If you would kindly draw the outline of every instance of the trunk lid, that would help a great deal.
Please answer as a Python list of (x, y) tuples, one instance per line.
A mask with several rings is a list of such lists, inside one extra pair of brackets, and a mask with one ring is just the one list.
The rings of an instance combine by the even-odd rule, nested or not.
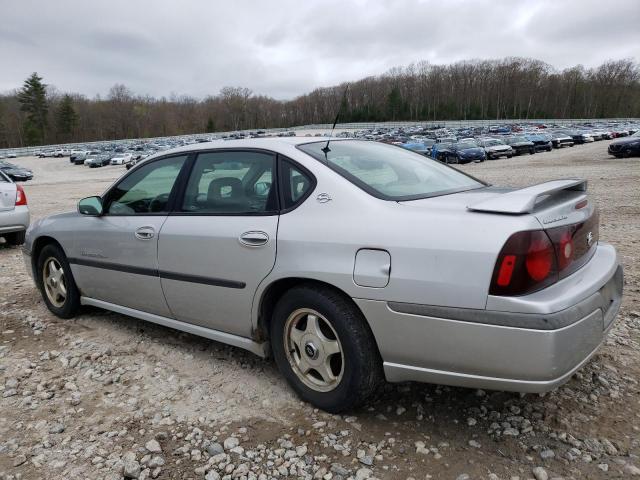
[(575, 271), (587, 262), (595, 251), (599, 236), (599, 216), (594, 206), (587, 198), (587, 181), (579, 179), (567, 179), (547, 182), (533, 186), (501, 193), (466, 206), (470, 211), (508, 215), (533, 215), (539, 222), (550, 238), (556, 250), (560, 249), (559, 256), (564, 253), (564, 248), (568, 248), (567, 254), (571, 259), (571, 267), (561, 272), (561, 278)]

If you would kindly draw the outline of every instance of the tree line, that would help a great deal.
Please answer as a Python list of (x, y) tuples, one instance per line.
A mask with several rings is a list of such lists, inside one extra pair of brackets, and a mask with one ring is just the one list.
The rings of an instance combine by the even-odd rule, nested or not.
[(245, 87), (224, 87), (218, 94), (199, 99), (186, 95), (157, 98), (135, 94), (123, 84), (115, 84), (105, 97), (88, 98), (79, 94), (59, 92), (36, 73), (31, 75), (20, 89), (0, 95), (0, 148), (46, 144), (164, 136), (196, 133), (282, 127), (318, 123), (331, 123), (340, 108), (340, 122), (533, 119), (540, 118), (593, 118), (640, 117), (640, 64), (630, 59), (608, 61), (593, 69), (580, 66), (559, 70), (539, 60), (524, 58), (506, 58), (501, 60), (471, 60), (441, 66), (422, 62), (392, 69), (381, 75), (361, 79), (347, 84), (317, 89), (291, 100), (283, 101), (257, 94)]

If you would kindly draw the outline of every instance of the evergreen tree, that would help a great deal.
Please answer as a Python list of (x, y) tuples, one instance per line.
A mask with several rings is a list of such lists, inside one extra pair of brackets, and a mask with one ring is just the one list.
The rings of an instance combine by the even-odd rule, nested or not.
[(38, 144), (44, 143), (45, 134), (47, 123), (48, 106), (46, 96), (46, 85), (42, 82), (42, 78), (35, 71), (24, 83), (23, 87), (18, 93), (18, 99), (21, 105), (21, 110), (27, 114), (24, 124), (25, 137), (28, 145)]
[(391, 120), (397, 120), (399, 114), (402, 107), (402, 99), (400, 89), (395, 85), (390, 92), (387, 97), (387, 108), (388, 118)]
[(57, 130), (59, 134), (63, 135), (66, 139), (71, 136), (78, 122), (78, 117), (73, 105), (73, 101), (70, 95), (65, 95), (62, 99), (56, 113)]
[(207, 123), (206, 127), (206, 131), (207, 133), (211, 133), (215, 131), (215, 125), (214, 121), (212, 117), (209, 117)]

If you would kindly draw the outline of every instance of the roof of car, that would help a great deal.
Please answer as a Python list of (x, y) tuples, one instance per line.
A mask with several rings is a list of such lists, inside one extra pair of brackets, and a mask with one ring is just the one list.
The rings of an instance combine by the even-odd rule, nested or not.
[(254, 138), (226, 140), (215, 140), (207, 142), (191, 144), (157, 152), (154, 157), (170, 153), (187, 152), (203, 150), (208, 150), (216, 148), (260, 148), (277, 150), (277, 146), (294, 146), (307, 143), (312, 143), (326, 141), (330, 138), (332, 142), (350, 140), (354, 139), (331, 137), (324, 137), (276, 137)]

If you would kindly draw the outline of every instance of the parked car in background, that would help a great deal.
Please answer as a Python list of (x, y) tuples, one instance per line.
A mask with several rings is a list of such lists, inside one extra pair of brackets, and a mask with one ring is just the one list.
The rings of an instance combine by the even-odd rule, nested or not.
[(616, 140), (610, 143), (608, 147), (608, 153), (618, 158), (637, 156), (640, 156), (640, 130), (631, 136)]
[(474, 162), (481, 162), (486, 160), (486, 154), (484, 148), (477, 145), (477, 143), (470, 141), (463, 141), (455, 143), (451, 146), (451, 150), (446, 159), (446, 163), (453, 163), (464, 164)]
[(487, 159), (491, 160), (503, 157), (508, 158), (512, 158), (513, 154), (513, 150), (510, 146), (505, 144), (502, 140), (491, 138), (482, 138), (478, 140), (478, 145), (485, 149)]
[(0, 170), (0, 236), (4, 238), (7, 243), (11, 245), (20, 245), (24, 243), (26, 230), (29, 226), (30, 220), (30, 216), (26, 196), (22, 187), (13, 182), (12, 179)]
[(522, 136), (508, 136), (504, 138), (504, 142), (508, 145), (513, 149), (514, 155), (519, 155), (527, 153), (531, 154), (535, 154), (535, 148), (534, 143), (528, 140)]
[(106, 154), (100, 154), (98, 155), (91, 156), (85, 160), (85, 164), (91, 168), (103, 167), (104, 166), (109, 165), (110, 159), (110, 155)]
[(133, 156), (131, 153), (126, 153), (122, 154), (119, 154), (113, 157), (110, 161), (111, 165), (121, 165), (125, 164), (131, 160)]
[(101, 151), (93, 150), (88, 153), (83, 163), (84, 165), (88, 165), (102, 155)]
[(550, 133), (551, 141), (553, 148), (571, 147), (575, 144), (572, 137), (563, 132), (556, 131)]
[(535, 148), (536, 152), (545, 151), (550, 151), (553, 149), (553, 145), (551, 141), (551, 135), (544, 133), (546, 134), (529, 134), (525, 135), (525, 138), (533, 143)]
[(615, 249), (598, 238), (599, 217), (581, 179), (556, 180), (520, 189), (494, 188), (459, 171), (408, 150), (376, 142), (351, 140), (314, 141), (304, 137), (206, 143), (164, 152), (142, 162), (121, 177), (103, 195), (81, 199), (77, 211), (42, 218), (29, 229), (24, 249), (25, 260), (48, 309), (62, 319), (76, 316), (82, 304), (103, 308), (241, 347), (262, 356), (272, 355), (283, 376), (304, 400), (333, 413), (354, 408), (379, 389), (383, 379), (393, 382), (418, 381), (476, 388), (534, 392), (546, 392), (568, 381), (595, 353), (611, 329), (622, 300), (623, 274)]
[(446, 162), (451, 151), (451, 146), (452, 148), (453, 143), (449, 142), (436, 142), (431, 148), (431, 152), (430, 154), (431, 158), (435, 159), (442, 162)]
[(31, 170), (9, 163), (4, 161), (0, 161), (0, 170), (14, 181), (27, 181), (33, 179), (33, 173)]
[(89, 154), (89, 152), (85, 151), (80, 151), (75, 153), (75, 154), (70, 156), (70, 161), (75, 165), (83, 165)]
[(570, 136), (575, 144), (581, 144), (594, 142), (594, 138), (590, 133), (582, 131), (576, 130), (569, 130), (564, 132)]

